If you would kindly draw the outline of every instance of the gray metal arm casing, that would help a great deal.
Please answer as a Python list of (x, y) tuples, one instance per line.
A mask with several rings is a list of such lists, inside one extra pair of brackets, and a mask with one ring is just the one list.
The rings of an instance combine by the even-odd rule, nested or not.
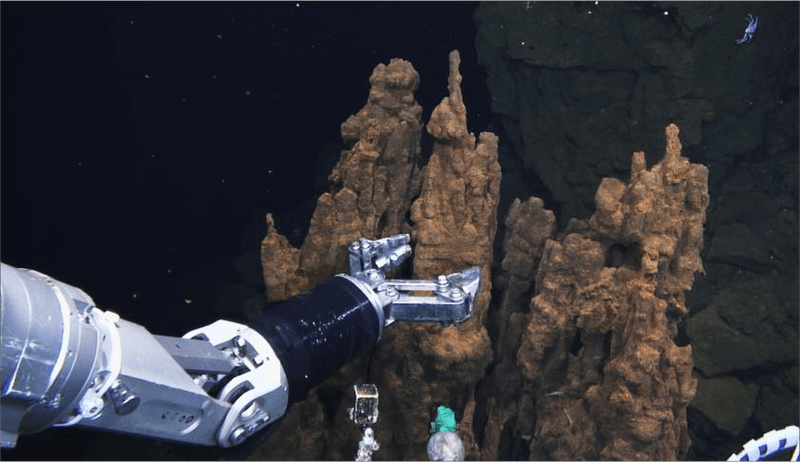
[[(52, 426), (76, 425), (203, 445), (234, 446), (282, 416), (288, 406), (288, 382), (279, 358), (267, 340), (248, 326), (221, 320), (177, 338), (151, 335), (144, 327), (121, 319), (115, 313), (98, 309), (91, 298), (81, 290), (37, 272), (2, 264), (2, 385), (2, 447), (13, 448), (18, 435), (40, 431)], [(385, 280), (385, 273), (411, 255), (408, 234), (376, 240), (361, 239), (350, 246), (351, 275), (342, 275), (366, 295), (378, 316), (381, 330), (395, 321), (459, 323), (469, 318), (480, 286), (480, 268), (474, 267), (460, 273), (439, 276), (436, 280)], [(405, 291), (428, 291), (432, 296), (408, 295)]]

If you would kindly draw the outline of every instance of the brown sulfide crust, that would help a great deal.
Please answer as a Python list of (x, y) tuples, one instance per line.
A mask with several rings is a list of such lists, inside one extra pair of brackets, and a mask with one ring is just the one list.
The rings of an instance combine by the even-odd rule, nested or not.
[[(467, 131), (465, 106), (460, 91), (459, 57), (456, 51), (450, 55), (449, 95), (434, 110), (427, 130), (435, 138), (434, 151), (421, 174), (416, 167), (421, 131), (421, 110), (412, 97), (420, 79), (409, 63), (398, 59), (374, 69), (368, 105), (341, 126), (344, 140), (354, 142), (331, 173), (332, 188), (319, 199), (307, 237), (300, 250), (291, 246), (268, 217), (269, 231), (262, 244), (262, 263), (270, 301), (291, 297), (347, 269), (347, 244), (361, 237), (378, 238), (402, 232), (412, 233), (414, 278), (432, 278), (476, 265), (482, 268), (482, 284), (471, 321), (457, 327), (397, 324), (386, 330), (372, 360), (372, 376), (365, 377), (366, 358), (357, 359), (295, 405), (270, 441), (253, 459), (345, 459), (353, 456), (359, 432), (346, 416), (351, 397), (340, 392), (368, 378), (381, 392), (380, 418), (374, 430), (382, 448), (375, 456), (384, 459), (424, 459), (429, 425), (438, 404), (454, 408), (468, 459), (496, 459), (503, 431), (525, 442), (533, 459), (676, 459), (687, 451), (686, 406), (695, 394), (691, 348), (674, 345), (678, 322), (686, 313), (684, 295), (703, 266), (699, 255), (708, 197), (706, 168), (682, 158), (677, 126), (668, 126), (665, 159), (647, 171), (643, 153), (634, 154), (629, 183), (605, 178), (595, 195), (597, 210), (588, 221), (575, 220), (554, 240), (555, 219), (538, 198), (516, 201), (509, 212), (501, 273), (496, 278), (500, 299), (491, 301), (493, 246), (497, 224), (500, 177), (496, 135), (483, 132), (478, 139)], [(493, 351), (487, 328), (497, 337)]]
[[(517, 356), (527, 389), (536, 402), (536, 425), (530, 446), (531, 458), (622, 460), (679, 459), (688, 449), (690, 442), (687, 431), (686, 408), (696, 389), (696, 379), (692, 377), (691, 346), (676, 346), (677, 323), (686, 312), (683, 293), (691, 287), (695, 272), (703, 271), (700, 255), (707, 202), (707, 169), (682, 158), (677, 126), (671, 125), (666, 128), (667, 148), (663, 160), (648, 171), (645, 167), (643, 153), (634, 153), (630, 183), (604, 178), (596, 194), (597, 210), (587, 223), (573, 220), (562, 239), (548, 241), (536, 280), (538, 294), (531, 300), (531, 316)], [(547, 396), (554, 389), (559, 394)]]

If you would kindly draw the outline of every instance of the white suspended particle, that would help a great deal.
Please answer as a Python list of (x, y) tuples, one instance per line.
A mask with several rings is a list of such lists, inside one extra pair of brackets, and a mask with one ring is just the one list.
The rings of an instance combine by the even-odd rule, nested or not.
[(191, 304), (192, 302), (192, 300), (190, 299), (184, 299), (184, 302), (187, 304)]
[(222, 39), (224, 37), (220, 34), (216, 34), (216, 36), (218, 39)]
[(663, 14), (664, 16), (668, 16), (669, 15), (668, 11), (664, 11)]

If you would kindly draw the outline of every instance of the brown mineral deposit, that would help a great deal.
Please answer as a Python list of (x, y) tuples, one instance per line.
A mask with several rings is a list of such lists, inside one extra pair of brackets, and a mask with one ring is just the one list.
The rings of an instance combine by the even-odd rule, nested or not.
[[(339, 273), (349, 273), (348, 244), (362, 237), (373, 239), (410, 231), (410, 224), (405, 221), (412, 201), (419, 193), (420, 178), (417, 162), (420, 153), (421, 117), (422, 109), (415, 101), (414, 94), (419, 84), (419, 76), (410, 63), (393, 58), (388, 65), (380, 64), (374, 70), (370, 79), (371, 88), (366, 106), (341, 125), (342, 137), (353, 146), (344, 152), (329, 177), (331, 189), (320, 197), (312, 216), (307, 236), (300, 249), (295, 248), (276, 229), (272, 214), (267, 215), (268, 232), (261, 245), (261, 258), (268, 301), (280, 301), (299, 294)], [(356, 426), (347, 420), (347, 405), (352, 406), (352, 396), (344, 393), (355, 383), (366, 381), (367, 358), (356, 358), (353, 362), (311, 392), (306, 400), (291, 407), (284, 421), (262, 450), (253, 455), (251, 459), (339, 459), (353, 457), (358, 437), (352, 434)], [(326, 412), (334, 415), (328, 420), (321, 418)], [(335, 400), (328, 395), (331, 389), (339, 398)], [(324, 402), (320, 395), (323, 391), (326, 395)]]
[(410, 231), (410, 225), (404, 221), (412, 201), (419, 193), (419, 172), (416, 164), (420, 153), (421, 119), (422, 108), (415, 101), (414, 94), (419, 84), (419, 76), (410, 63), (399, 59), (392, 59), (389, 65), (380, 64), (374, 70), (370, 79), (371, 88), (366, 106), (341, 125), (342, 138), (353, 146), (344, 152), (329, 177), (333, 187), (320, 197), (312, 217), (307, 236), (300, 249), (293, 248), (288, 240), (277, 232), (271, 215), (267, 215), (268, 233), (262, 243), (261, 256), (268, 300), (274, 301), (282, 300), (298, 294), (340, 273), (349, 272), (347, 245), (362, 237), (373, 239)]
[[(491, 321), (489, 325), (491, 336), (496, 339), (494, 351), (495, 363), (492, 373), (487, 377), (486, 388), (481, 395), (487, 395), (484, 406), (487, 417), (481, 452), (482, 460), (498, 460), (500, 456), (498, 452), (503, 429), (516, 417), (525, 414), (524, 407), (527, 403), (520, 400), (522, 380), (515, 363), (515, 356), (523, 329), (528, 323), (528, 314), (523, 312), (526, 305), (526, 300), (530, 300), (534, 278), (543, 253), (545, 242), (555, 234), (555, 216), (551, 211), (544, 209), (544, 202), (540, 198), (531, 197), (525, 203), (515, 198), (505, 219), (506, 233), (503, 245), (504, 255), (501, 265), (502, 271), (494, 278), (498, 289), (502, 291), (498, 308), (489, 314)], [(519, 432), (528, 422), (523, 419), (517, 419), (519, 425), (514, 425), (514, 432)]]
[(378, 363), (399, 365), (381, 368), (380, 392), (392, 397), (386, 419), (396, 442), (383, 457), (421, 460), (426, 458), (425, 446), (429, 437), (428, 426), (436, 406), (445, 405), (455, 409), (468, 458), (479, 458), (479, 450), (471, 423), (474, 410), (474, 386), (482, 377), (491, 357), (490, 341), (483, 323), (491, 294), (492, 243), (495, 235), (501, 171), (497, 158), (497, 137), (490, 133), (482, 133), (477, 144), (474, 135), (467, 131), (466, 109), (461, 95), (458, 51), (450, 53), (449, 95), (434, 109), (427, 130), (435, 139), (432, 156), (422, 172), (421, 196), (411, 206), (412, 237), (416, 242), (414, 253), (414, 277), (428, 279), (477, 266), (481, 267), (481, 291), (475, 302), (472, 318), (461, 326), (444, 328), (428, 325), (396, 326), (378, 349)]
[(708, 169), (682, 158), (677, 126), (671, 125), (666, 128), (667, 148), (663, 160), (647, 171), (643, 153), (634, 153), (630, 182), (604, 178), (596, 194), (597, 210), (587, 223), (574, 220), (562, 239), (548, 241), (536, 278), (536, 296), (531, 300), (529, 321), (516, 358), (528, 392), (536, 402), (535, 430), (529, 447), (531, 459), (677, 459), (687, 451), (690, 443), (687, 431), (686, 407), (696, 391), (696, 380), (692, 376), (691, 346), (678, 347), (674, 341), (678, 321), (686, 312), (683, 293), (692, 286), (694, 273), (703, 270), (699, 254), (702, 247), (702, 228), (709, 199), (707, 191)]
[(596, 192), (596, 213), (588, 220), (572, 220), (566, 230), (554, 240), (555, 218), (537, 198), (514, 202), (507, 215), (504, 256), (494, 282), (499, 296), (491, 306), (493, 243), (495, 237), (500, 179), (496, 135), (482, 132), (477, 140), (467, 129), (466, 109), (461, 95), (458, 52), (450, 54), (449, 94), (434, 110), (427, 128), (435, 141), (432, 155), (421, 174), (416, 167), (421, 132), (420, 109), (412, 97), (420, 79), (409, 63), (396, 59), (373, 70), (368, 105), (342, 125), (342, 137), (351, 144), (330, 175), (331, 190), (319, 198), (305, 242), (298, 250), (276, 231), (272, 217), (267, 215), (268, 233), (262, 244), (262, 262), (269, 300), (288, 298), (348, 269), (347, 244), (361, 237), (378, 238), (406, 231), (412, 234), (414, 278), (429, 279), (479, 265), (483, 276), (471, 319), (459, 326), (397, 324), (387, 328), (373, 357), (354, 360), (292, 408), (278, 431), (255, 458), (343, 459), (353, 457), (359, 435), (345, 410), (352, 405), (351, 385), (368, 380), (379, 385), (381, 416), (374, 428), (381, 447), (375, 458), (422, 460), (436, 408), (442, 404), (454, 410), (468, 459), (495, 459), (510, 454), (538, 459), (677, 459), (689, 448), (685, 409), (695, 392), (691, 348), (674, 344), (678, 322), (687, 313), (683, 295), (692, 285), (695, 272), (704, 270), (699, 256), (708, 197), (706, 168), (682, 158), (677, 126), (666, 128), (667, 149), (663, 160), (648, 170), (642, 153), (634, 153), (629, 183), (605, 178)]

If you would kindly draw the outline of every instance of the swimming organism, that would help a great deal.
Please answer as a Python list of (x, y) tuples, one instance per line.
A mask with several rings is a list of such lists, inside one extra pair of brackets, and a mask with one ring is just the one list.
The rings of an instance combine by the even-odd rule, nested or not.
[(736, 41), (737, 45), (751, 41), (758, 28), (759, 18), (758, 16), (754, 16), (752, 13), (748, 13), (747, 17), (743, 19), (749, 22), (744, 32), (744, 36)]

